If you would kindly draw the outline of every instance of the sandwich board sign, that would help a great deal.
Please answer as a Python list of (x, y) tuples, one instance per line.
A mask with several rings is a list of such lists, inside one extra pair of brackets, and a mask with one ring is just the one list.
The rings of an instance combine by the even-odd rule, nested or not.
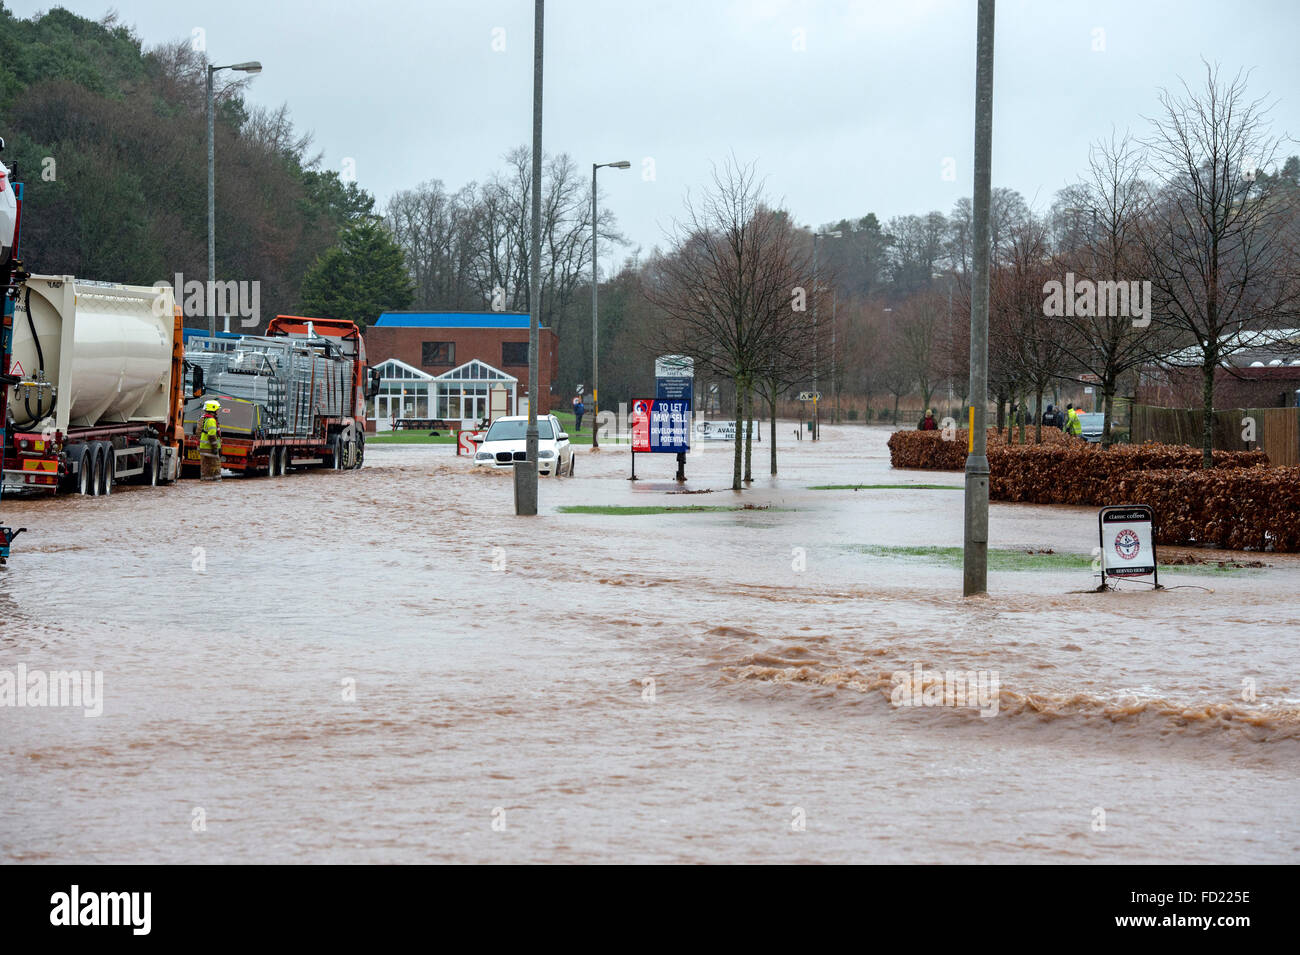
[(1103, 588), (1107, 577), (1131, 578), (1136, 577), (1151, 577), (1158, 589), (1158, 570), (1154, 539), (1152, 507), (1145, 505), (1118, 505), (1103, 507), (1099, 513), (1099, 526), (1102, 580)]

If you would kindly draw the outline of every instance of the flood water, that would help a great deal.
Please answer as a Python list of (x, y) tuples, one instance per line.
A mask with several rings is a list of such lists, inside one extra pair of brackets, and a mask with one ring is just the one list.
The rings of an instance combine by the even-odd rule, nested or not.
[[(0, 516), (26, 528), (0, 578), (0, 669), (103, 671), (102, 716), (69, 707), (0, 707), (0, 859), (10, 862), (1294, 862), (1300, 859), (1300, 557), (1270, 554), (1207, 555), (1265, 562), (1266, 568), (1166, 570), (1161, 593), (1131, 582), (1115, 593), (1091, 593), (1096, 509), (993, 504), (991, 548), (1055, 552), (1041, 568), (991, 572), (989, 597), (962, 600), (960, 569), (910, 548), (961, 546), (960, 490), (810, 490), (821, 484), (962, 484), (960, 473), (891, 471), (884, 429), (826, 426), (822, 442), (794, 441), (793, 424), (781, 426), (779, 478), (768, 477), (768, 441), (755, 445), (755, 484), (740, 496), (730, 491), (730, 445), (690, 455), (686, 496), (677, 493), (672, 456), (639, 455), (633, 484), (626, 450), (579, 451), (576, 478), (542, 479), (539, 517), (514, 518), (510, 476), (474, 469), (449, 446), (370, 446), (365, 469), (120, 490), (109, 498), (3, 499)], [(894, 706), (890, 699), (915, 667), (996, 674), (995, 715), (969, 705)], [(560, 513), (566, 504), (737, 505), (760, 509), (635, 516)]]

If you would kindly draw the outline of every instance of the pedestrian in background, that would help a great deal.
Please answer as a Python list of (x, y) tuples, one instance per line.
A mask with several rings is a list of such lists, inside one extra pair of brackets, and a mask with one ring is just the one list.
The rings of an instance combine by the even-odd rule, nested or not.
[(575, 431), (580, 432), (582, 429), (582, 420), (585, 413), (585, 406), (580, 395), (573, 397), (572, 407), (575, 418)]
[(924, 417), (918, 425), (918, 430), (926, 431), (939, 429), (934, 419), (934, 413), (933, 409), (928, 409)]
[(1082, 424), (1077, 411), (1072, 403), (1067, 405), (1066, 421), (1064, 430), (1069, 435), (1073, 437), (1082, 437)]

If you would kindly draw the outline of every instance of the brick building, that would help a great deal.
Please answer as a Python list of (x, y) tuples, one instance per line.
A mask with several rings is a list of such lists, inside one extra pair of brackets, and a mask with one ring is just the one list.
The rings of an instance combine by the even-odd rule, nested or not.
[[(369, 365), (380, 369), (381, 387), (375, 399), (374, 417), (382, 428), (396, 418), (481, 419), (487, 415), (491, 389), (505, 389), (508, 414), (523, 413), (529, 389), (528, 370), (529, 315), (517, 313), (487, 312), (385, 312), (363, 333)], [(558, 339), (552, 328), (539, 329), (538, 414), (552, 410), (551, 388), (558, 371)]]
[[(1216, 368), (1214, 404), (1218, 408), (1300, 407), (1300, 329), (1279, 329), (1258, 334), (1270, 340), (1263, 346), (1246, 348), (1232, 354), (1223, 367)], [(1199, 407), (1202, 403), (1202, 372), (1195, 362), (1200, 357), (1193, 349), (1172, 356), (1164, 365), (1144, 367), (1141, 371), (1137, 395), (1139, 403), (1170, 407)]]

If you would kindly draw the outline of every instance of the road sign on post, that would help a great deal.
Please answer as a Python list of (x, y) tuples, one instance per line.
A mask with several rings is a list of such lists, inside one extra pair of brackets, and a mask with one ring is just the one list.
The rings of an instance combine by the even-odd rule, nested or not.
[(685, 456), (689, 449), (693, 402), (694, 369), (692, 357), (679, 355), (662, 355), (655, 360), (656, 400), (651, 410), (649, 428), (653, 437), (656, 408), (661, 416), (661, 435), (667, 433), (671, 438), (652, 450), (667, 453), (676, 453), (678, 466), (676, 480), (685, 482)]
[(1099, 513), (1099, 538), (1102, 579), (1099, 589), (1105, 589), (1107, 577), (1151, 577), (1156, 589), (1160, 589), (1153, 526), (1154, 522), (1153, 509), (1146, 505), (1119, 505), (1103, 507)]

